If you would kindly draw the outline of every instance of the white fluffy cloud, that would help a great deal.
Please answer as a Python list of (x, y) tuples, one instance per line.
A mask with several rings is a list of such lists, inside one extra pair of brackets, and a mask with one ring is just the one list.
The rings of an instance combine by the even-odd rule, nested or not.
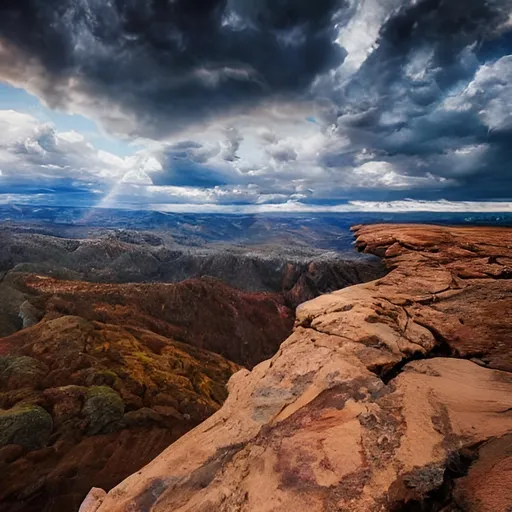
[[(350, 146), (316, 123), (303, 121), (303, 113), (296, 117), (280, 117), (272, 124), (272, 130), (263, 127), (259, 118), (227, 130), (222, 127), (211, 127), (195, 135), (197, 139), (150, 143), (132, 156), (122, 157), (97, 149), (78, 132), (60, 132), (50, 125), (41, 123), (31, 115), (8, 110), (0, 112), (0, 129), (5, 133), (0, 143), (0, 191), (4, 202), (26, 202), (28, 196), (33, 202), (42, 203), (49, 198), (39, 188), (54, 188), (65, 182), (68, 186), (87, 191), (91, 194), (90, 203), (102, 207), (131, 207), (184, 210), (197, 209), (207, 205), (209, 209), (252, 211), (356, 211), (363, 209), (415, 208), (422, 207), (456, 209), (455, 203), (354, 201), (339, 207), (328, 202), (340, 201), (340, 190), (345, 202), (356, 191), (380, 189), (390, 191), (412, 191), (435, 186), (446, 187), (454, 186), (455, 180), (436, 177), (430, 174), (416, 176), (406, 173), (412, 162), (407, 160), (399, 165), (378, 158), (371, 150), (364, 149), (356, 153), (350, 152)], [(465, 166), (482, 156), (488, 148), (482, 145), (468, 145), (442, 156), (450, 159), (455, 174), (466, 172)], [(328, 150), (338, 155), (348, 152), (346, 166), (333, 169), (321, 163), (321, 158)], [(32, 195), (14, 193), (17, 186), (26, 187), (30, 183), (36, 186)], [(208, 181), (214, 176), (220, 183), (197, 184), (202, 172)], [(464, 207), (479, 208), (471, 203), (464, 203)], [(188, 172), (191, 181), (183, 181)], [(172, 183), (178, 175), (180, 183)]]
[(158, 161), (148, 153), (140, 152), (132, 156), (123, 158), (103, 150), (98, 150), (82, 135), (74, 131), (59, 132), (50, 124), (41, 123), (38, 119), (28, 114), (10, 110), (2, 110), (0, 114), (0, 167), (2, 179), (0, 183), (4, 187), (28, 182), (48, 184), (61, 180), (74, 181), (99, 186), (121, 182), (132, 183), (150, 183), (147, 173), (161, 167)]
[(484, 64), (480, 67), (471, 81), (461, 93), (450, 97), (445, 101), (443, 106), (446, 111), (471, 112), (476, 114), (490, 131), (503, 131), (512, 130), (512, 55), (508, 55), (488, 64)]

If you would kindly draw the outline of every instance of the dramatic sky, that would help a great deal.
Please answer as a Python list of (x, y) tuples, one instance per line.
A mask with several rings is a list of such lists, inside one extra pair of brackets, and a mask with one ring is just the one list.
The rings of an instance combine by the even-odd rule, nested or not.
[(332, 209), (403, 206), (407, 208), (512, 209), (512, 0), (0, 0), (0, 203), (93, 205), (203, 211)]

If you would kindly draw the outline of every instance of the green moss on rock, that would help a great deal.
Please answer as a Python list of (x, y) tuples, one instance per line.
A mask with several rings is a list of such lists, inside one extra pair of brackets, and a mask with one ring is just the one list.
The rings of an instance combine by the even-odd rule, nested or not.
[(106, 386), (93, 386), (88, 389), (85, 402), (82, 413), (86, 421), (86, 426), (85, 431), (87, 435), (96, 435), (111, 432), (116, 430), (120, 427), (120, 423), (123, 418), (124, 412), (124, 402), (118, 393), (111, 388)]
[(42, 362), (30, 357), (26, 356), (15, 357), (11, 356), (0, 357), (0, 381), (1, 385), (9, 389), (16, 389), (26, 387), (34, 388), (38, 386), (45, 375), (49, 372), (49, 368)]
[(92, 367), (88, 368), (82, 369), (80, 371), (75, 373), (74, 378), (75, 382), (80, 383), (88, 387), (97, 386), (113, 387), (118, 379), (118, 377), (116, 373), (110, 370)]
[(111, 370), (107, 370), (101, 369), (103, 370), (97, 370), (96, 373), (95, 380), (94, 384), (99, 386), (104, 385), (109, 386), (113, 386), (118, 378), (117, 374)]
[(20, 445), (27, 449), (32, 450), (44, 447), (47, 443), (53, 428), (53, 423), (52, 418), (49, 413), (39, 406), (27, 405), (20, 405), (7, 410), (0, 410), (0, 446), (13, 444)]
[(149, 357), (147, 353), (143, 352), (137, 352), (134, 354), (138, 361), (140, 362), (144, 365), (146, 365), (150, 367), (154, 364), (154, 360), (150, 357)]

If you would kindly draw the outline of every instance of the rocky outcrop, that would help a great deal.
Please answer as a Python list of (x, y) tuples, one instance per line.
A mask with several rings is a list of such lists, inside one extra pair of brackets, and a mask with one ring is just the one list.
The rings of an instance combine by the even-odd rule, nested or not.
[[(428, 330), (437, 341), (436, 347), (445, 355), (456, 357), (471, 358), (479, 364), (507, 371), (512, 371), (512, 346), (510, 342), (512, 317), (512, 229), (496, 228), (452, 228), (412, 226), (385, 226), (364, 227), (356, 229), (358, 249), (375, 254), (383, 254), (389, 267), (395, 269), (387, 277), (377, 282), (380, 296), (388, 297), (416, 324)], [(393, 300), (397, 290), (400, 295)]]
[(239, 292), (214, 279), (196, 279), (177, 284), (131, 285), (101, 285), (11, 272), (5, 284), (17, 292), (11, 298), (21, 304), (20, 311), (28, 321), (26, 328), (0, 340), (0, 510), (12, 512), (75, 512), (92, 486), (112, 487), (150, 461), (174, 441), (217, 411), (227, 397), (226, 382), (240, 368), (233, 360), (251, 366), (272, 355), (292, 330), (294, 315), (279, 295)]
[(317, 298), (298, 308), (296, 329), (272, 359), (234, 375), (229, 382), (229, 396), (221, 410), (168, 448), (158, 458), (105, 495), (95, 488), (80, 512), (261, 511), (287, 511), (292, 510), (366, 512), (409, 510), (467, 510), (473, 512), (507, 510), (510, 505), (509, 487), (498, 482), (510, 480), (510, 437), (512, 433), (511, 294), (512, 229), (386, 225), (355, 228), (359, 249), (382, 256), (392, 271), (382, 279)]

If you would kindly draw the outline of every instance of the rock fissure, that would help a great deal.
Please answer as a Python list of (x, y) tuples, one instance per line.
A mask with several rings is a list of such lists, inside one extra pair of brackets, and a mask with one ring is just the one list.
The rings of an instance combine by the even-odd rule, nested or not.
[[(464, 512), (463, 503), (457, 503), (453, 495), (456, 482), (467, 475), (471, 466), (478, 458), (478, 450), (482, 443), (477, 444), (451, 453), (443, 465), (416, 469), (411, 475), (405, 475), (400, 483), (404, 487), (399, 491), (408, 497), (397, 501), (390, 507), (391, 512)], [(420, 493), (420, 497), (414, 496)]]
[[(317, 333), (323, 335), (329, 336), (343, 340), (347, 342), (355, 343), (358, 341), (327, 330), (322, 330), (321, 328), (310, 325), (309, 327), (306, 327), (306, 329)], [(311, 338), (311, 341), (315, 343), (315, 339)]]

